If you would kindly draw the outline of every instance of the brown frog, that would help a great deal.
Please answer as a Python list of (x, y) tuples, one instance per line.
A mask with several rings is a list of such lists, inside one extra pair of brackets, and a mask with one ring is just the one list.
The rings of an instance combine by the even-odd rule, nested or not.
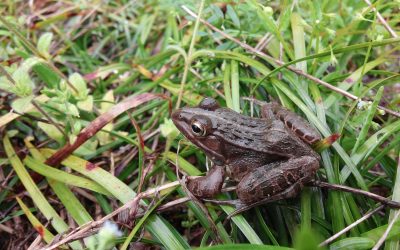
[(241, 204), (251, 204), (270, 198), (277, 200), (296, 196), (305, 183), (312, 181), (319, 166), (320, 156), (312, 149), (310, 145), (320, 140), (320, 136), (303, 118), (275, 103), (264, 103), (261, 107), (262, 118), (254, 118), (242, 115), (227, 108), (221, 108), (213, 98), (205, 98), (198, 107), (186, 107), (175, 111), (172, 115), (172, 119), (177, 128), (182, 132), (187, 139), (203, 150), (215, 165), (204, 177), (189, 180), (188, 189), (195, 195), (202, 198), (212, 196), (221, 190), (224, 179), (225, 169), (229, 177), (238, 182), (236, 192)]

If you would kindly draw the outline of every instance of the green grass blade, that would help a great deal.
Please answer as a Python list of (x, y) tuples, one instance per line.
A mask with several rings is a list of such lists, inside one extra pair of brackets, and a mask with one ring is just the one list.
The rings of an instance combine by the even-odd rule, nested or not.
[(89, 179), (74, 175), (58, 169), (49, 166), (43, 163), (28, 156), (24, 160), (24, 164), (31, 169), (40, 174), (46, 177), (48, 177), (58, 181), (69, 185), (83, 188), (106, 195), (107, 196), (111, 196), (111, 193), (95, 182)]
[[(283, 83), (277, 80), (273, 80), (273, 84), (283, 91), (306, 115), (307, 117), (322, 134), (325, 138), (332, 134), (328, 128), (322, 124), (320, 120), (316, 117), (314, 113), (309, 110), (296, 95), (293, 94), (291, 90), (286, 87)], [(344, 150), (338, 143), (335, 143), (332, 145), (337, 152), (341, 157), (344, 162), (345, 162), (349, 169), (356, 179), (359, 187), (366, 190), (367, 186), (364, 179), (361, 175), (359, 171), (353, 161)], [(342, 183), (345, 179), (342, 175), (341, 179)]]
[(230, 80), (231, 74), (231, 68), (227, 62), (228, 61), (224, 61), (224, 74), (223, 79), (224, 89), (225, 99), (227, 107), (233, 109), (233, 104), (231, 90), (231, 84)]
[(352, 155), (357, 151), (357, 150), (360, 144), (364, 142), (364, 141), (367, 136), (368, 131), (371, 125), (373, 117), (374, 117), (376, 111), (380, 100), (381, 100), (383, 93), (383, 87), (380, 87), (375, 97), (373, 102), (368, 108), (368, 113), (366, 118), (363, 124), (364, 124), (358, 136), (355, 144), (352, 150), (351, 156)]
[(30, 222), (35, 229), (44, 240), (46, 243), (50, 243), (54, 238), (54, 235), (45, 227), (40, 222), (31, 212), (29, 209), (18, 196), (16, 199), (19, 205)]
[[(68, 226), (49, 203), (45, 197), (38, 188), (34, 182), (25, 168), (23, 164), (15, 152), (7, 135), (3, 139), (3, 145), (10, 163), (19, 177), (24, 186), (30, 195), (33, 201), (40, 211), (46, 218), (47, 220), (51, 220), (51, 225), (55, 228), (58, 233), (62, 233), (68, 230)], [(81, 249), (81, 245), (77, 242), (73, 242), (70, 244), (73, 249)]]
[[(75, 156), (70, 156), (61, 163), (63, 164), (95, 181), (106, 189), (119, 200), (123, 203), (125, 203), (133, 199), (137, 194), (129, 187), (117, 178), (101, 168), (87, 161)], [(146, 222), (146, 229), (152, 232), (155, 237), (168, 249), (185, 249), (189, 246), (187, 243), (174, 229), (167, 225), (168, 223), (160, 218), (159, 216), (151, 215)], [(41, 152), (47, 157), (51, 156), (56, 151), (48, 149), (42, 149)]]
[(232, 109), (240, 113), (240, 97), (239, 92), (240, 94), (239, 76), (239, 72), (238, 63), (236, 60), (232, 60), (231, 63), (231, 76), (232, 104)]
[(204, 247), (196, 248), (196, 250), (293, 250), (293, 248), (284, 247), (278, 246), (258, 245), (250, 244), (229, 244), (225, 245), (220, 245), (208, 247)]

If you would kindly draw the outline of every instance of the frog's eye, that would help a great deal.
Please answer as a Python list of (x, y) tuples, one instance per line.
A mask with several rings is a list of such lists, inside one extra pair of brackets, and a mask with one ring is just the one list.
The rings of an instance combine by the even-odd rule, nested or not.
[(193, 121), (191, 125), (191, 128), (193, 133), (198, 136), (205, 136), (207, 131), (206, 132), (206, 127), (201, 123), (198, 121)]

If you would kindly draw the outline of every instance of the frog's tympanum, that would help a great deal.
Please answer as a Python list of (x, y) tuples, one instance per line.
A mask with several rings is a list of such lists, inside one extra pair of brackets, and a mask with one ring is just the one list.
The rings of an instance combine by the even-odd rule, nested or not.
[(215, 165), (206, 176), (189, 180), (188, 187), (193, 194), (200, 197), (209, 197), (221, 191), (226, 170), (229, 177), (238, 182), (236, 193), (241, 202), (249, 204), (271, 197), (279, 195), (282, 199), (296, 196), (302, 187), (313, 179), (319, 167), (320, 156), (312, 149), (310, 145), (320, 140), (319, 134), (301, 117), (275, 103), (266, 103), (261, 106), (261, 118), (254, 118), (242, 115), (227, 108), (221, 108), (213, 98), (205, 98), (198, 107), (186, 107), (175, 111), (172, 115), (173, 122), (188, 140), (203, 150)]

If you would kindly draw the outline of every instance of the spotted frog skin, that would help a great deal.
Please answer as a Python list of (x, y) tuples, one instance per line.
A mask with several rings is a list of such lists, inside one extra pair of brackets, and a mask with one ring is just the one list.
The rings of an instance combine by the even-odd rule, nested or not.
[(319, 134), (301, 117), (277, 104), (271, 103), (266, 103), (261, 106), (261, 118), (255, 118), (242, 115), (228, 108), (221, 108), (213, 98), (206, 98), (196, 107), (185, 107), (175, 111), (172, 115), (173, 122), (186, 138), (203, 150), (215, 165), (206, 176), (189, 180), (188, 187), (193, 194), (199, 197), (210, 197), (220, 192), (226, 174), (238, 183), (236, 190), (237, 195), (241, 202), (249, 204), (277, 195), (283, 199), (296, 196), (303, 186), (314, 178), (315, 174), (319, 167), (320, 156), (312, 149), (310, 145), (321, 139)]

